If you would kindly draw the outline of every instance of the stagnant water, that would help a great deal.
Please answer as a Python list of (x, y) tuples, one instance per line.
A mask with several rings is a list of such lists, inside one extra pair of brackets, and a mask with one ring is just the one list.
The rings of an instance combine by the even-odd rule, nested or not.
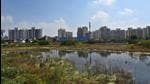
[(42, 61), (44, 61), (50, 58), (59, 58), (66, 59), (72, 62), (75, 66), (80, 72), (90, 71), (92, 72), (107, 73), (111, 73), (117, 71), (115, 72), (121, 71), (125, 71), (132, 74), (134, 81), (135, 79), (136, 84), (150, 84), (150, 54), (130, 53), (132, 52), (115, 52), (99, 51), (95, 52), (83, 51), (69, 51), (55, 50), (51, 50), (46, 52), (42, 52), (36, 56), (39, 58), (42, 58)]

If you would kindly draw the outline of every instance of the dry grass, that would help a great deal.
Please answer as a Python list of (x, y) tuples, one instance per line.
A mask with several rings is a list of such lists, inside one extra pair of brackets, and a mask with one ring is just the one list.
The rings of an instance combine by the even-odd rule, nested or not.
[(54, 44), (43, 46), (38, 46), (22, 47), (15, 47), (17, 46), (12, 47), (8, 47), (2, 48), (2, 51), (9, 51), (24, 50), (36, 50), (51, 49), (72, 49), (76, 50), (81, 49), (81, 50), (83, 49), (87, 49), (94, 50), (92, 49), (101, 50), (106, 50), (119, 51), (123, 51), (138, 52), (150, 52), (150, 48), (145, 48), (141, 46), (132, 44), (126, 44), (112, 43), (114, 44), (108, 43), (99, 43), (97, 44), (78, 44), (74, 46), (62, 46), (59, 44)]

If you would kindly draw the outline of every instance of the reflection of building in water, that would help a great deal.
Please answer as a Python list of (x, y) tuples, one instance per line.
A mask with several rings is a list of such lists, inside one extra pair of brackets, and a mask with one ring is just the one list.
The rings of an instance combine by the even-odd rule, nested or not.
[(100, 56), (105, 57), (109, 56), (111, 53), (112, 52), (97, 52)]
[(144, 55), (143, 56), (139, 56), (139, 60), (143, 62), (147, 62), (145, 61), (148, 60), (148, 57)]
[(114, 52), (119, 55), (123, 52)]
[(60, 57), (62, 57), (66, 55), (66, 52), (62, 50), (58, 50), (60, 51), (58, 53)]
[(89, 52), (79, 51), (77, 52), (79, 57), (88, 58), (88, 53)]
[(92, 52), (89, 53), (90, 61), (90, 65), (92, 62), (92, 57), (91, 56)]
[(67, 55), (65, 54), (73, 53), (75, 51), (65, 50), (59, 50), (59, 52), (58, 53), (60, 57), (65, 56)]
[(133, 53), (129, 52), (129, 56), (133, 56)]

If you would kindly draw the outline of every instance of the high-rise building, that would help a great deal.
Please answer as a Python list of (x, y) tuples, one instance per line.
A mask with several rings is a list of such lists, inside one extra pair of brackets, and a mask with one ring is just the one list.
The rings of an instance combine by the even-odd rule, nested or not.
[(89, 36), (89, 34), (88, 27), (84, 26), (82, 27), (78, 27), (77, 34), (77, 39), (80, 40), (88, 40)]
[(28, 39), (31, 40), (32, 40), (32, 30), (30, 28), (28, 31)]
[(14, 40), (16, 43), (19, 39), (19, 32), (18, 27), (15, 27), (14, 32)]
[(72, 39), (73, 35), (72, 32), (66, 32), (66, 38), (68, 39)]
[(42, 36), (42, 29), (36, 29), (35, 32), (35, 37), (36, 39), (40, 39)]
[(130, 27), (130, 29), (129, 27), (127, 31), (126, 32), (126, 39), (130, 38), (132, 36), (136, 36), (137, 34), (137, 33), (136, 29), (134, 29)]
[(146, 39), (150, 39), (150, 26), (147, 26), (147, 27), (143, 29), (143, 38)]
[(20, 29), (22, 30), (19, 30), (19, 40), (25, 40), (26, 38), (26, 33), (24, 29)]
[(93, 31), (92, 34), (92, 39), (96, 41), (100, 41), (101, 39), (101, 33), (100, 28), (99, 30)]
[(123, 42), (125, 39), (125, 30), (120, 30), (122, 29), (118, 28), (115, 30), (111, 30), (111, 40), (117, 42)]
[(15, 40), (14, 35), (14, 31), (15, 30), (11, 29), (9, 30), (8, 31), (8, 36), (9, 40), (14, 41)]
[(33, 27), (27, 31), (26, 34), (28, 39), (32, 40), (36, 40), (41, 38), (42, 36), (42, 29), (35, 29), (35, 27)]
[(103, 26), (100, 28), (101, 34), (100, 33), (101, 37), (101, 41), (105, 41), (106, 42), (111, 40), (111, 36), (110, 38), (111, 34), (111, 32), (109, 28), (106, 27), (108, 26)]
[(61, 29), (61, 27), (58, 31), (58, 40), (60, 41), (64, 41), (72, 39), (72, 34), (73, 36), (72, 32), (69, 32), (64, 29)]
[(34, 41), (36, 39), (35, 36), (35, 27), (31, 27), (31, 37)]
[(136, 30), (136, 34), (137, 38), (141, 39), (142, 37), (143, 39), (143, 28), (142, 30), (139, 26)]
[(83, 31), (81, 27), (79, 27), (77, 31), (77, 37), (78, 39), (83, 37)]
[(150, 38), (150, 26), (145, 27), (147, 28), (147, 34), (149, 40)]
[(42, 29), (35, 29), (35, 27), (30, 28), (32, 29), (22, 29), (18, 30), (18, 28), (13, 29), (8, 31), (9, 39), (10, 40), (17, 42), (18, 41), (22, 41), (27, 39), (30, 40), (36, 40), (41, 38), (42, 36)]
[(86, 37), (86, 35), (88, 32), (88, 27), (84, 26), (82, 27), (83, 37)]
[(61, 27), (58, 31), (58, 38), (66, 38), (66, 36), (65, 31), (66, 33), (65, 29), (61, 29)]

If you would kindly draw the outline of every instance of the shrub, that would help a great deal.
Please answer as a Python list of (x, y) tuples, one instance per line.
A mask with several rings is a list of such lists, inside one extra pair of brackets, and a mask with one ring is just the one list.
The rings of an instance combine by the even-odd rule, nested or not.
[(133, 35), (134, 36), (131, 36), (127, 39), (129, 44), (137, 44), (138, 43), (138, 39), (137, 36)]
[(144, 46), (142, 47), (150, 48), (150, 40), (143, 40), (145, 41), (141, 41), (139, 45)]
[(137, 44), (138, 42), (138, 40), (128, 40), (128, 43), (131, 44)]
[(100, 43), (100, 41), (95, 41), (92, 39), (93, 40), (89, 40), (85, 43), (91, 44)]
[(39, 43), (37, 44), (42, 45), (48, 45), (50, 43), (47, 41), (42, 40), (37, 42)]
[(95, 41), (91, 40), (87, 41), (88, 44), (92, 44), (97, 43)]
[(7, 67), (9, 68), (2, 69), (1, 73), (2, 71), (2, 75), (3, 77), (11, 79), (16, 77), (17, 75), (17, 69), (13, 67)]
[(75, 45), (77, 42), (73, 40), (67, 40), (69, 41), (65, 41), (61, 42), (61, 45), (67, 45), (68, 46)]

